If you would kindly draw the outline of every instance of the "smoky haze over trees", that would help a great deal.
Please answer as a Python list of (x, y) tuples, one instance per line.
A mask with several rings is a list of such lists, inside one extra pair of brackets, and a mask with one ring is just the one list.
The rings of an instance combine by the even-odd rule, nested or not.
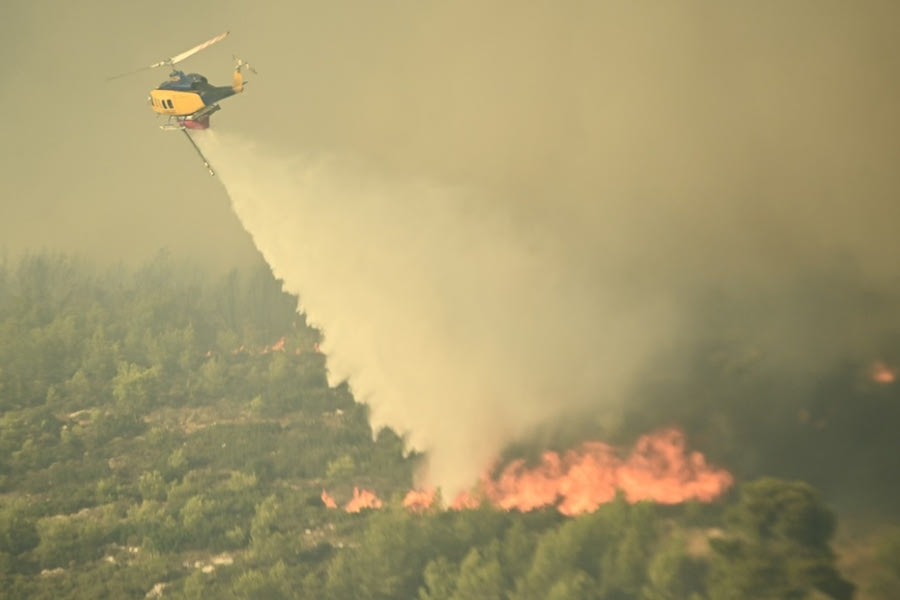
[[(500, 390), (536, 372), (523, 394), (536, 396), (523, 404), (478, 385), (494, 420), (513, 423), (504, 441), (570, 409), (614, 413), (647, 363), (663, 349), (694, 344), (693, 312), (720, 294), (746, 351), (781, 364), (786, 376), (815, 381), (838, 364), (880, 360), (880, 335), (897, 330), (896, 316), (838, 293), (845, 277), (875, 295), (895, 293), (898, 127), (896, 5), (867, 1), (864, 9), (834, 1), (725, 7), (711, 2), (684, 7), (565, 2), (524, 7), (508, 1), (469, 6), (392, 2), (377, 6), (361, 2), (326, 7), (276, 3), (261, 11), (226, 3), (214, 10), (187, 6), (182, 19), (159, 28), (156, 6), (132, 7), (96, 0), (88, 6), (45, 7), (17, 1), (5, 5), (14, 32), (0, 40), (17, 67), (5, 66), (2, 109), (21, 118), (7, 124), (7, 160), (0, 162), (4, 247), (13, 255), (23, 248), (64, 247), (94, 255), (140, 259), (165, 246), (223, 268), (258, 260), (257, 251), (186, 144), (158, 132), (142, 102), (157, 73), (98, 89), (84, 68), (113, 74), (158, 60), (224, 29), (234, 30), (223, 47), (200, 54), (189, 68), (225, 78), (227, 51), (247, 55), (263, 72), (214, 119), (214, 126), (278, 152), (266, 158), (278, 169), (297, 155), (363, 163), (371, 178), (348, 174), (349, 199), (332, 214), (371, 220), (368, 228), (328, 240), (345, 249), (353, 242), (373, 256), (403, 256), (402, 242), (417, 232), (433, 239), (416, 270), (357, 268), (346, 277), (371, 289), (404, 276), (406, 289), (387, 298), (388, 308), (372, 318), (381, 344), (398, 325), (389, 319), (390, 305), (418, 306), (429, 323), (448, 305), (463, 312), (460, 347), (485, 352), (483, 372), (476, 384), (494, 379)], [(394, 183), (463, 192), (446, 230), (421, 230), (421, 223), (446, 215), (427, 206), (405, 211)], [(486, 244), (443, 269), (462, 301), (428, 296), (429, 260), (451, 257), (469, 230), (487, 227)], [(389, 182), (378, 211), (361, 212), (359, 200), (372, 180)], [(313, 294), (329, 294), (317, 281), (302, 279), (288, 284), (312, 311)], [(272, 266), (280, 276), (298, 260), (333, 262), (290, 253)], [(366, 313), (336, 301), (325, 307), (350, 320)], [(309, 225), (309, 215), (288, 212), (278, 198), (282, 221)], [(320, 321), (327, 340), (336, 340), (341, 322), (331, 317)], [(549, 399), (544, 382), (567, 381), (567, 393)], [(367, 359), (364, 365), (333, 365), (341, 375), (379, 367)], [(423, 394), (406, 393), (394, 412), (407, 413)], [(357, 381), (361, 394), (393, 394)], [(503, 444), (483, 442), (482, 460)], [(422, 423), (395, 424), (420, 436)], [(404, 339), (410, 352), (430, 338)], [(59, 108), (59, 89), (67, 89), (67, 111)], [(441, 233), (458, 234), (454, 243), (441, 245)], [(472, 425), (460, 421), (451, 438)], [(12, 91), (28, 89), (28, 102)]]
[[(296, 131), (217, 132), (204, 142), (239, 216), (267, 261), (323, 332), (333, 375), (371, 404), (373, 418), (405, 432), (415, 447), (429, 452), (431, 465), (423, 480), (454, 489), (481, 471), (505, 444), (572, 413), (588, 414), (601, 431), (617, 418), (653, 420), (653, 408), (636, 417), (631, 392), (651, 384), (654, 372), (676, 373), (713, 327), (723, 334), (735, 361), (749, 361), (772, 389), (738, 394), (734, 401), (751, 413), (771, 402), (797, 422), (820, 410), (812, 389), (840, 367), (862, 373), (882, 357), (900, 323), (889, 299), (896, 296), (896, 141), (897, 115), (882, 102), (897, 95), (886, 69), (894, 42), (874, 20), (884, 4), (865, 14), (832, 4), (743, 8), (697, 5), (689, 9), (578, 5), (515, 7), (491, 3), (478, 12), (454, 7), (330, 14), (308, 45), (330, 35), (333, 70), (303, 96), (313, 105), (340, 96), (320, 114), (341, 114)], [(392, 18), (390, 40), (379, 44), (376, 33)], [(749, 433), (738, 438), (750, 447), (760, 444)], [(299, 235), (310, 220), (323, 227)], [(703, 414), (716, 415), (715, 398)]]
[(300, 297), (305, 311), (324, 331), (332, 383), (348, 379), (357, 396), (372, 405), (374, 419), (406, 432), (413, 447), (428, 451), (430, 464), (423, 482), (442, 486), (451, 497), (477, 477), (509, 442), (515, 441), (539, 454), (549, 443), (564, 449), (588, 438), (608, 439), (623, 431), (632, 438), (657, 427), (676, 425), (700, 435), (713, 458), (748, 476), (774, 472), (791, 477), (811, 477), (848, 501), (891, 506), (897, 491), (891, 473), (895, 464), (891, 428), (898, 411), (894, 382), (875, 379), (872, 371), (880, 366), (893, 379), (897, 368), (897, 291), (869, 278), (860, 264), (846, 258), (800, 270), (777, 284), (737, 288), (712, 284), (626, 301), (634, 289), (601, 291), (605, 278), (580, 282), (568, 263), (528, 245), (496, 215), (463, 192), (424, 182), (394, 182), (332, 157), (285, 159), (233, 137), (217, 134), (199, 140), (218, 164), (237, 213), (274, 269)]

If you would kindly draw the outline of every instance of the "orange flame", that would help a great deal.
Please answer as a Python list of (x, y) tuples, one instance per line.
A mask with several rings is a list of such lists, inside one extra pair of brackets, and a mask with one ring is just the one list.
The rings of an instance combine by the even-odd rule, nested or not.
[(666, 429), (640, 438), (634, 450), (618, 473), (620, 486), (629, 501), (634, 502), (649, 499), (660, 503), (673, 504), (692, 499), (703, 501), (712, 501), (724, 492), (733, 482), (733, 477), (727, 471), (710, 467), (700, 452), (687, 452), (684, 433), (676, 429)]
[(283, 336), (273, 344), (265, 346), (261, 349), (260, 354), (267, 354), (271, 352), (284, 352), (286, 340), (285, 336)]
[(878, 361), (870, 368), (870, 377), (874, 382), (887, 385), (893, 383), (897, 377), (897, 369), (889, 366), (882, 361)]
[(405, 507), (415, 511), (423, 511), (432, 505), (435, 500), (435, 491), (432, 489), (427, 489), (425, 490), (410, 490), (404, 498), (402, 505)]
[[(599, 505), (612, 501), (620, 491), (630, 503), (647, 500), (665, 504), (674, 504), (693, 499), (706, 502), (714, 500), (732, 485), (734, 477), (726, 471), (709, 466), (701, 452), (687, 451), (684, 433), (674, 428), (660, 430), (640, 437), (629, 454), (623, 459), (611, 445), (595, 441), (585, 442), (561, 455), (551, 451), (544, 452), (537, 466), (528, 466), (523, 458), (512, 461), (494, 478), (490, 472), (483, 475), (476, 489), (459, 494), (450, 505), (453, 510), (473, 509), (485, 503), (507, 510), (528, 511), (543, 507), (554, 506), (563, 514), (574, 515), (595, 511)], [(420, 512), (435, 504), (437, 496), (433, 488), (409, 491), (401, 504), (408, 509)], [(383, 504), (373, 492), (354, 488), (353, 497), (344, 508), (347, 512), (358, 512), (365, 508), (379, 509)], [(334, 501), (323, 489), (322, 500), (330, 508), (337, 508)]]
[(345, 506), (345, 511), (349, 513), (357, 513), (366, 508), (377, 509), (382, 507), (382, 501), (372, 492), (354, 487), (353, 497)]
[[(286, 345), (286, 337), (282, 336), (273, 344), (264, 346), (258, 349), (242, 345), (230, 352), (235, 355), (240, 354), (256, 355), (259, 354), (265, 355), (274, 352), (287, 352)], [(211, 349), (206, 355), (208, 358), (213, 356)], [(299, 348), (295, 350), (295, 354), (300, 354), (300, 350)]]
[(593, 511), (601, 504), (612, 501), (620, 489), (628, 502), (647, 500), (670, 504), (679, 503), (691, 499), (710, 502), (721, 494), (734, 482), (729, 472), (708, 466), (704, 456), (698, 452), (687, 453), (684, 434), (676, 429), (665, 429), (641, 437), (628, 457), (622, 460), (610, 446), (601, 442), (586, 442), (561, 456), (554, 452), (544, 452), (537, 467), (528, 467), (522, 459), (515, 460), (505, 467), (498, 477), (483, 476), (477, 491), (459, 495), (451, 505), (455, 509), (472, 508), (484, 500), (505, 510), (527, 511), (546, 506), (555, 506), (563, 514), (572, 515)]

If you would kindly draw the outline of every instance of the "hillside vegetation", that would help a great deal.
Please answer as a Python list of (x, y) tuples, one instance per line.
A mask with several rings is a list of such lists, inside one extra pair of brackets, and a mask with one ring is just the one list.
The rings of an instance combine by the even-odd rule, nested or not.
[[(837, 522), (814, 488), (802, 482), (764, 479), (744, 484), (720, 503), (671, 506), (615, 501), (590, 514), (568, 518), (551, 509), (520, 513), (495, 509), (411, 511), (400, 506), (421, 456), (405, 452), (403, 439), (390, 429), (371, 432), (366, 406), (355, 401), (347, 385), (328, 386), (325, 357), (317, 351), (319, 336), (296, 311), (297, 299), (283, 292), (267, 268), (213, 277), (162, 255), (140, 269), (101, 270), (67, 256), (33, 255), (0, 269), (0, 598), (144, 598), (507, 599), (851, 598), (854, 587), (837, 571), (831, 542)], [(884, 598), (897, 591), (896, 535), (885, 544), (875, 576)], [(385, 506), (352, 514), (342, 509), (356, 488), (372, 490)], [(324, 489), (339, 503), (329, 509), (322, 499)]]

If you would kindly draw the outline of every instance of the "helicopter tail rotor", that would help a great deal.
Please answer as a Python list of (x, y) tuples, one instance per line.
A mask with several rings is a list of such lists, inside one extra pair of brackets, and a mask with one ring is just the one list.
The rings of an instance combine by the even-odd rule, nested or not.
[(249, 64), (242, 59), (234, 55), (232, 56), (236, 62), (233, 77), (233, 83), (232, 88), (235, 93), (241, 93), (245, 84), (242, 71), (247, 70), (257, 75), (257, 71)]
[(253, 67), (248, 63), (239, 57), (233, 54), (233, 58), (235, 61), (235, 71), (241, 71), (242, 69), (246, 69), (254, 74), (258, 74), (254, 67)]

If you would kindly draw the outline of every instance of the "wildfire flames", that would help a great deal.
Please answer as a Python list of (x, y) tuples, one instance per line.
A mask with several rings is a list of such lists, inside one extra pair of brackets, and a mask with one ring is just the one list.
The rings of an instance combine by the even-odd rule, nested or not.
[(871, 366), (870, 377), (874, 382), (887, 385), (893, 383), (897, 377), (897, 369), (889, 366), (883, 362), (879, 361)]
[(435, 490), (412, 490), (407, 493), (403, 501), (403, 506), (412, 510), (423, 510), (429, 507), (434, 503), (435, 497)]
[(479, 486), (474, 492), (461, 494), (453, 503), (454, 508), (472, 507), (486, 501), (505, 510), (527, 511), (546, 506), (555, 506), (564, 514), (571, 515), (594, 511), (600, 504), (612, 501), (620, 490), (628, 502), (650, 500), (660, 503), (673, 504), (692, 499), (709, 502), (722, 494), (733, 482), (732, 476), (726, 471), (710, 467), (700, 452), (687, 452), (684, 434), (676, 429), (664, 429), (641, 437), (629, 455), (622, 460), (611, 445), (600, 442), (586, 442), (562, 455), (554, 452), (544, 452), (538, 465), (529, 468), (521, 458), (507, 465), (497, 477), (483, 476)]
[(322, 501), (325, 506), (330, 509), (334, 509), (338, 507), (334, 499), (323, 489), (322, 491), (321, 498)]
[[(523, 458), (511, 462), (496, 476), (486, 473), (473, 491), (460, 494), (451, 504), (452, 509), (474, 508), (485, 502), (505, 510), (529, 511), (540, 507), (555, 506), (562, 514), (573, 515), (594, 511), (600, 504), (612, 501), (620, 490), (627, 502), (649, 500), (666, 504), (680, 503), (688, 500), (712, 501), (730, 487), (734, 479), (727, 471), (710, 467), (701, 453), (687, 450), (684, 433), (676, 429), (664, 429), (640, 437), (631, 452), (623, 459), (611, 445), (600, 442), (586, 442), (562, 455), (550, 451), (543, 453), (538, 465), (528, 466)], [(405, 497), (402, 505), (412, 510), (423, 510), (433, 505), (436, 496), (434, 490), (412, 490)], [(354, 497), (344, 508), (349, 512), (357, 512), (363, 508), (378, 508), (382, 504), (373, 493), (354, 489)], [(337, 505), (323, 490), (323, 500), (328, 506)]]
[(382, 507), (382, 501), (372, 492), (354, 487), (352, 498), (345, 507), (345, 511), (351, 513), (357, 513), (366, 508), (377, 509)]

